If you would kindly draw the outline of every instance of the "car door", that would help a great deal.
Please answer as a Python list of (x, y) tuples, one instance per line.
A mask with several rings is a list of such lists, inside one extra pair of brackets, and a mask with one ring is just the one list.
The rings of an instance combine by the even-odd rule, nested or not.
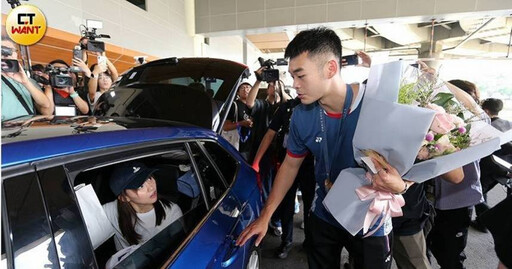
[[(193, 240), (183, 249), (170, 268), (190, 268), (191, 263), (198, 268), (241, 268), (244, 264), (244, 248), (239, 248), (234, 245), (234, 241), (243, 229), (242, 209), (242, 204), (233, 192), (228, 189), (226, 181), (212, 158), (206, 151), (202, 143), (190, 143), (190, 151), (194, 161), (194, 169), (200, 182), (202, 193), (210, 206), (210, 214), (202, 226), (198, 228), (197, 233)], [(234, 159), (232, 164), (236, 165)]]
[(9, 169), (3, 171), (2, 184), (2, 223), (4, 235), (4, 245), (2, 249), (2, 262), (6, 264), (8, 268), (85, 268), (96, 267), (91, 248), (81, 217), (64, 170), (61, 166), (46, 169), (36, 172), (32, 165), (19, 176), (17, 169)]

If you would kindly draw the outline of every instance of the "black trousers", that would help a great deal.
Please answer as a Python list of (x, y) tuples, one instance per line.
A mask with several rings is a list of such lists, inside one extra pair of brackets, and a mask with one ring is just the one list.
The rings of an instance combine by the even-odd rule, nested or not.
[(466, 207), (462, 208), (449, 210), (442, 210), (436, 209), (436, 215), (433, 228), (427, 238), (427, 246), (435, 258), (442, 269), (461, 269), (465, 268), (463, 264), (466, 257), (464, 250), (467, 244), (468, 228), (470, 224), (472, 211), (470, 207)]
[(392, 247), (392, 232), (387, 236), (380, 236), (363, 238), (360, 236), (352, 236), (348, 231), (334, 226), (317, 217), (314, 213), (309, 218), (311, 230), (311, 246), (308, 252), (308, 263), (310, 269), (329, 269), (340, 268), (340, 258), (343, 247), (346, 247), (348, 251), (356, 269), (387, 269), (391, 268)]
[(475, 209), (476, 217), (479, 217), (481, 214), (490, 209), (490, 208), (487, 203), (487, 193), (498, 184), (498, 180), (497, 182), (493, 177), (489, 176), (485, 177), (480, 177), (482, 187), (482, 191), (484, 199), (484, 202), (475, 205)]

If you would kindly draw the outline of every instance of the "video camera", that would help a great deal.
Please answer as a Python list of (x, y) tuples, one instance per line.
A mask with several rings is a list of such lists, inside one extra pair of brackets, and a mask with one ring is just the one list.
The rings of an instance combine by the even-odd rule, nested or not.
[(2, 60), (1, 61), (1, 70), (2, 72), (11, 73), (15, 73), (19, 72), (19, 65), (17, 60), (15, 59), (3, 59), (3, 57), (7, 57), (12, 56), (13, 52), (11, 48), (2, 46), (1, 49)]
[(267, 82), (271, 82), (279, 80), (279, 70), (274, 68), (275, 63), (276, 62), (270, 59), (265, 60), (261, 57), (259, 57), (258, 60), (260, 64), (261, 67), (267, 67), (267, 69), (263, 70), (262, 74), (261, 75), (261, 80)]
[(69, 73), (73, 72), (74, 73), (80, 72), (80, 68), (75, 66), (74, 66), (67, 68), (62, 67), (62, 68), (51, 66), (53, 65), (48, 65), (45, 70), (49, 75), (50, 76), (50, 80), (49, 81), (51, 86), (57, 88), (62, 88), (74, 86), (72, 77), (71, 77)]
[(274, 65), (286, 65), (289, 63), (284, 59), (281, 58), (276, 60), (278, 61), (276, 62), (271, 59), (264, 60), (261, 56), (258, 59), (259, 62), (261, 67), (267, 67), (267, 69), (262, 71), (261, 80), (264, 81), (269, 82), (278, 81), (279, 79), (279, 70), (274, 68)]
[(105, 50), (105, 46), (104, 42), (95, 40), (98, 38), (110, 38), (110, 35), (104, 34), (98, 34), (96, 31), (103, 28), (103, 24), (101, 21), (91, 20), (86, 20), (86, 24), (85, 29), (81, 31), (81, 33), (82, 37), (87, 38), (87, 45), (83, 48), (89, 51), (100, 52), (104, 52)]

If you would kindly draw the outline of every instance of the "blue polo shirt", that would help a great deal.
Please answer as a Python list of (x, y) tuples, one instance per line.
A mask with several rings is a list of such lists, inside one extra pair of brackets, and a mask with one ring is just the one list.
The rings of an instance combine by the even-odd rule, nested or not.
[[(339, 173), (346, 168), (359, 167), (354, 158), (353, 149), (353, 138), (360, 112), (362, 96), (364, 91), (361, 89), (352, 105), (349, 113), (344, 120), (343, 133), (339, 134), (342, 121), (342, 115), (325, 112), (321, 106), (316, 102), (309, 105), (300, 104), (294, 109), (290, 125), (290, 131), (288, 141), (287, 154), (292, 157), (298, 158), (306, 156), (309, 151), (315, 156), (315, 170), (316, 188), (314, 201), (312, 207), (312, 212), (321, 219), (336, 227), (343, 229), (341, 225), (337, 222), (330, 212), (324, 207), (323, 201), (327, 194), (324, 183), (327, 176), (322, 149), (324, 141), (321, 126), (320, 112), (324, 113), (324, 117), (326, 126), (328, 155), (329, 160), (333, 160), (335, 153), (338, 154), (336, 161), (332, 162), (330, 181), (334, 183)], [(381, 236), (389, 233), (391, 220), (390, 219), (372, 236)], [(342, 137), (341, 146), (337, 149), (335, 148), (336, 140), (340, 134)]]

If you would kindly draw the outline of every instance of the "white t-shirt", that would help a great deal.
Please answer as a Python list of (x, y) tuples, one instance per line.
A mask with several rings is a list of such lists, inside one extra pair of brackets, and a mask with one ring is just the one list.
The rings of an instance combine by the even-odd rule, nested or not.
[[(150, 239), (182, 216), (182, 212), (180, 208), (177, 204), (171, 203), (169, 207), (162, 205), (165, 211), (166, 215), (165, 219), (163, 219), (160, 225), (156, 226), (156, 216), (154, 208), (150, 211), (145, 213), (137, 213), (138, 220), (135, 226), (135, 231), (142, 237), (139, 244), (143, 243)], [(118, 200), (102, 205), (107, 217), (114, 228), (115, 232), (114, 239), (117, 252), (118, 251), (130, 246), (130, 245), (123, 236), (119, 226), (117, 204)]]

